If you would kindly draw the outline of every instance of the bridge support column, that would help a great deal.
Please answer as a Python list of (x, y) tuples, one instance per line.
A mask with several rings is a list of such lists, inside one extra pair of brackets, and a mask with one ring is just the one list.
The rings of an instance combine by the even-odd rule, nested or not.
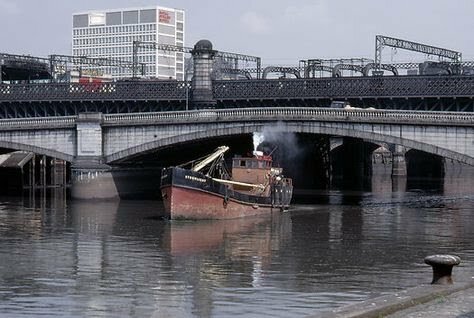
[(118, 192), (111, 173), (111, 167), (103, 163), (102, 120), (102, 113), (82, 113), (78, 115), (76, 130), (77, 135), (76, 146), (76, 157), (72, 165), (72, 178), (71, 197), (77, 199), (107, 199), (118, 198)]
[(36, 187), (35, 172), (35, 164), (36, 158), (34, 154), (29, 164), (29, 179), (28, 184), (31, 192), (32, 190), (34, 194), (35, 185)]
[(403, 176), (403, 177), (407, 176), (407, 167), (405, 158), (406, 148), (400, 145), (395, 145), (395, 148), (392, 155), (392, 177), (394, 177)]

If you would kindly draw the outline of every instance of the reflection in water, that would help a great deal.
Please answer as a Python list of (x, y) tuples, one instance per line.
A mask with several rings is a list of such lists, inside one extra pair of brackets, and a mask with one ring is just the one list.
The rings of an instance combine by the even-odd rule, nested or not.
[(441, 183), (414, 183), (408, 179), (395, 181), (388, 177), (372, 181), (372, 191), (334, 191), (319, 195), (327, 203), (294, 205), (288, 213), (276, 213), (268, 217), (199, 222), (165, 221), (160, 218), (161, 201), (123, 201), (119, 202), (67, 201), (63, 195), (0, 199), (0, 312), (9, 317), (47, 316), (94, 317), (213, 317), (248, 316), (301, 317), (318, 311), (429, 282), (432, 270), (423, 263), (424, 256), (435, 253), (451, 253), (460, 255), (463, 261), (455, 271), (455, 280), (459, 281), (472, 276), (474, 226), (472, 178), (455, 177)]
[[(224, 245), (224, 241), (231, 243), (235, 234), (239, 234), (256, 230), (258, 225), (270, 220), (271, 216), (265, 216), (263, 217), (253, 217), (230, 220), (213, 220), (197, 222), (177, 221), (171, 221), (165, 228), (163, 236), (163, 247), (170, 250), (171, 255), (176, 256), (208, 251), (214, 249), (219, 248)], [(255, 251), (251, 251), (250, 255), (254, 255)]]

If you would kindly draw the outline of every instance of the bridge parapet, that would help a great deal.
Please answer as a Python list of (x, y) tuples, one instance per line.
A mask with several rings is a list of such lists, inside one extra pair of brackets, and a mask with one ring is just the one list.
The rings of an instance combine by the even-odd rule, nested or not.
[(110, 100), (114, 101), (137, 100), (147, 100), (151, 99), (160, 100), (182, 100), (186, 99), (188, 89), (185, 82), (171, 81), (130, 81), (128, 82), (92, 83), (62, 83), (28, 84), (0, 84), (0, 101), (61, 101), (94, 100)]
[(470, 113), (450, 112), (432, 112), (406, 111), (367, 109), (358, 109), (304, 108), (300, 107), (298, 108), (256, 108), (234, 109), (224, 109), (178, 112), (161, 112), (141, 114), (106, 114), (103, 118), (103, 126), (118, 126), (156, 124), (173, 124), (194, 122), (225, 122), (230, 121), (253, 120), (266, 121), (273, 120), (308, 120), (365, 122), (372, 123), (377, 122), (381, 123), (424, 124), (428, 125), (431, 124), (451, 126), (474, 126), (474, 114)]
[[(212, 92), (213, 98), (219, 101), (264, 100), (308, 100), (354, 98), (358, 99), (367, 98), (407, 98), (474, 97), (474, 76), (462, 75), (454, 76), (398, 76), (323, 78), (248, 80), (229, 80), (212, 82)], [(188, 101), (190, 91), (189, 82), (173, 81), (131, 81), (129, 82), (95, 83), (84, 84), (74, 83), (22, 84), (0, 84), (0, 102), (40, 102), (44, 101), (59, 102), (86, 101), (131, 101), (135, 102), (144, 101)]]
[[(223, 122), (258, 119), (262, 121), (277, 120), (297, 120), (302, 119), (306, 120), (341, 121), (395, 123), (418, 124), (431, 124), (451, 126), (474, 126), (474, 114), (465, 112), (440, 112), (363, 109), (352, 108), (348, 109), (314, 108), (299, 107), (295, 108), (288, 108), (279, 107), (275, 108), (256, 108), (203, 110), (164, 112), (121, 114), (104, 114), (101, 126), (125, 126), (155, 124), (170, 124), (206, 122)], [(18, 119), (8, 119), (0, 120), (0, 130), (21, 130), (44, 129), (75, 128), (77, 124), (78, 116), (65, 116), (63, 117), (41, 117)]]
[(0, 120), (0, 130), (15, 130), (22, 129), (20, 130), (39, 129), (46, 129), (67, 128), (71, 128), (76, 126), (76, 120), (78, 116), (65, 116), (63, 117), (44, 117), (22, 118), (18, 118), (6, 119)]
[(261, 80), (219, 81), (214, 82), (214, 95), (217, 100), (225, 100), (286, 99), (314, 99), (337, 98), (403, 98), (414, 97), (418, 98), (435, 97), (474, 97), (474, 76), (419, 76), (415, 77), (393, 76), (383, 76), (380, 77), (321, 78), (313, 79), (283, 79)]

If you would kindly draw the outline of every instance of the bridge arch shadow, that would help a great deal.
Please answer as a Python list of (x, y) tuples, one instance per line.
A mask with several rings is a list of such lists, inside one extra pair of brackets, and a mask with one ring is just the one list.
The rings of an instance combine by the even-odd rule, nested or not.
[(105, 161), (108, 165), (118, 161), (130, 159), (136, 156), (149, 153), (175, 145), (206, 139), (222, 137), (228, 137), (236, 135), (251, 134), (255, 132), (262, 132), (265, 127), (278, 127), (278, 132), (283, 133), (304, 133), (309, 134), (359, 138), (374, 143), (383, 143), (401, 145), (413, 149), (436, 155), (470, 165), (474, 165), (474, 158), (447, 149), (413, 140), (387, 135), (350, 128), (336, 128), (327, 123), (317, 122), (308, 122), (304, 123), (278, 120), (274, 121), (238, 124), (225, 128), (214, 128), (161, 139), (132, 147), (106, 156)]
[(445, 173), (444, 167), (444, 161), (442, 157), (435, 155), (427, 153), (415, 149), (411, 149), (406, 152), (407, 171), (409, 175), (417, 177), (443, 177)]

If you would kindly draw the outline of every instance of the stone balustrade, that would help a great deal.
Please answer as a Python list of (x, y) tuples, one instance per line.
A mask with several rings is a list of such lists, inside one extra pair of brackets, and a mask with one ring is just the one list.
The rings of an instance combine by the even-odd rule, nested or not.
[(470, 113), (450, 112), (432, 112), (362, 109), (351, 108), (347, 109), (315, 108), (247, 108), (243, 109), (228, 109), (169, 112), (134, 114), (112, 114), (104, 115), (104, 126), (153, 124), (164, 123), (196, 122), (231, 121), (248, 119), (249, 120), (301, 120), (305, 121), (312, 120), (319, 121), (352, 121), (372, 123), (376, 122), (385, 123), (401, 123), (427, 125), (431, 124), (453, 126), (470, 126), (474, 125), (474, 114)]
[[(373, 123), (402, 123), (407, 124), (459, 126), (474, 126), (474, 113), (448, 112), (429, 112), (364, 109), (298, 108), (246, 108), (242, 109), (201, 110), (166, 112), (123, 114), (103, 114), (103, 126), (126, 126), (131, 125), (180, 123), (185, 122), (218, 122), (249, 120), (260, 120), (264, 121), (277, 120), (330, 121), (351, 121)], [(0, 130), (19, 129), (26, 129), (69, 128), (75, 126), (78, 116), (65, 116), (63, 117), (41, 117), (17, 119), (8, 119), (0, 120)]]
[(72, 128), (76, 126), (76, 122), (77, 116), (66, 116), (62, 117), (42, 117), (26, 118), (22, 118), (6, 119), (0, 120), (0, 130), (11, 130), (13, 129), (18, 130), (41, 129), (68, 128)]

